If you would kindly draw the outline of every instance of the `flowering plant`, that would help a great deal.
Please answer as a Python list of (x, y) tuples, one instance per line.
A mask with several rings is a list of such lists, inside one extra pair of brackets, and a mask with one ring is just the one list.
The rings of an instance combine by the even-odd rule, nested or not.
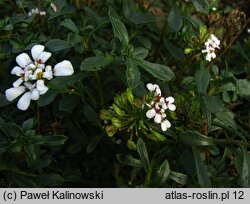
[(53, 0), (47, 1), (22, 0), (18, 1), (0, 1), (0, 163), (0, 187), (162, 187), (166, 188), (187, 187), (250, 187), (249, 162), (249, 145), (250, 62), (249, 7), (246, 0), (234, 1), (202, 0), (181, 1), (151, 0), (100, 1), (94, 0)]

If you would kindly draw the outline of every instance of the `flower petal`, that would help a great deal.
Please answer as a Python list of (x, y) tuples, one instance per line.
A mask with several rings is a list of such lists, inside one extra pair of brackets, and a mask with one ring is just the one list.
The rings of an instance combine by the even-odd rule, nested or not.
[(48, 79), (46, 80), (51, 80), (53, 78), (53, 74), (51, 66), (46, 66), (45, 71), (43, 74), (43, 78)]
[(146, 112), (146, 117), (149, 118), (153, 118), (154, 117), (156, 113), (155, 109), (151, 109)]
[(156, 113), (155, 117), (154, 118), (154, 122), (158, 124), (159, 123), (161, 123), (162, 119), (162, 118), (161, 114)]
[(19, 87), (23, 81), (23, 80), (24, 79), (20, 78), (16, 80), (13, 84), (14, 87)]
[(155, 87), (152, 83), (149, 83), (145, 86), (147, 87), (149, 91), (154, 91)]
[(44, 52), (40, 53), (37, 59), (40, 61), (42, 62), (40, 63), (45, 63), (51, 56), (52, 54), (49, 52)]
[(25, 110), (29, 107), (31, 98), (31, 92), (29, 91), (30, 92), (26, 92), (19, 100), (17, 104), (17, 108), (24, 111)]
[(164, 100), (166, 100), (166, 102), (170, 103), (174, 103), (175, 99), (171, 96), (169, 97), (168, 97)]
[(48, 87), (44, 85), (44, 81), (42, 80), (37, 80), (36, 86), (38, 91), (39, 91), (40, 95), (44, 94), (48, 91)]
[(166, 131), (167, 129), (171, 127), (171, 123), (167, 120), (165, 120), (161, 122), (161, 127), (162, 131)]
[(176, 106), (173, 104), (168, 104), (168, 108), (172, 111), (175, 111), (176, 110)]
[(24, 53), (19, 54), (16, 58), (16, 61), (21, 68), (23, 68), (30, 64), (32, 62), (28, 54)]
[(25, 90), (26, 88), (24, 86), (20, 86), (18, 87), (13, 87), (6, 90), (5, 93), (6, 98), (8, 101), (12, 101), (22, 94)]
[(43, 52), (44, 48), (44, 46), (42, 45), (36, 45), (34, 46), (33, 46), (31, 50), (31, 54), (34, 60), (38, 59), (38, 56)]
[(19, 76), (24, 73), (23, 69), (21, 67), (17, 66), (16, 66), (12, 69), (11, 74)]
[(55, 65), (54, 70), (54, 76), (68, 76), (73, 74), (74, 72), (73, 66), (72, 65), (70, 61), (66, 60), (63, 61)]
[(31, 95), (31, 99), (34, 100), (38, 100), (40, 96), (39, 92), (36, 88), (32, 90)]

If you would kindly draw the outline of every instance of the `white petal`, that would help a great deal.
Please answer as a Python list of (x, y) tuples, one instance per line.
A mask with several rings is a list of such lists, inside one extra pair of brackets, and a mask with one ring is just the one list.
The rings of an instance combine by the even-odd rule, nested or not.
[(32, 90), (31, 95), (31, 99), (34, 100), (38, 100), (40, 95), (38, 90), (36, 88)]
[[(155, 90), (157, 95), (161, 96), (161, 89), (159, 87), (158, 88), (156, 87), (156, 88)], [(158, 86), (158, 85), (157, 85)]]
[(175, 99), (171, 96), (166, 98), (166, 102), (170, 103), (174, 103)]
[(40, 53), (37, 59), (42, 61), (41, 62), (41, 63), (45, 63), (51, 56), (51, 53), (49, 52), (44, 52)]
[(55, 65), (54, 70), (54, 75), (57, 76), (68, 76), (73, 74), (74, 72), (73, 66), (72, 65), (70, 61), (65, 60)]
[(16, 61), (21, 68), (23, 68), (30, 64), (32, 62), (30, 58), (26, 53), (21, 53), (23, 54), (19, 54), (16, 58)]
[(165, 121), (161, 122), (161, 127), (162, 131), (166, 131), (167, 129), (171, 127), (171, 123), (167, 120), (163, 120)]
[(23, 111), (27, 109), (29, 107), (31, 98), (31, 92), (29, 91), (30, 92), (26, 92), (19, 100), (17, 104), (18, 109), (23, 110)]
[(16, 66), (12, 69), (11, 74), (13, 74), (19, 76), (24, 73), (23, 69), (18, 66)]
[(172, 111), (175, 111), (176, 110), (176, 106), (173, 104), (168, 104), (168, 108)]
[(6, 98), (8, 101), (12, 101), (19, 96), (25, 91), (25, 87), (24, 86), (20, 86), (18, 87), (13, 87), (6, 90), (5, 93)]
[(13, 85), (15, 87), (19, 87), (23, 81), (23, 80), (24, 79), (20, 78), (14, 82)]
[(157, 112), (154, 118), (154, 122), (158, 124), (159, 122), (160, 124), (162, 120), (162, 116), (159, 114)]
[(32, 90), (34, 85), (32, 83), (28, 82), (24, 82), (24, 84), (26, 87), (27, 88), (30, 90)]
[(149, 91), (154, 91), (155, 87), (152, 83), (149, 83), (145, 86), (147, 87)]
[(166, 103), (163, 103), (162, 106), (163, 109), (166, 110), (168, 108)]
[(151, 109), (146, 112), (146, 117), (149, 118), (153, 118), (154, 117), (156, 113), (155, 109)]
[(40, 95), (44, 94), (48, 91), (48, 87), (44, 85), (44, 81), (42, 80), (37, 80), (36, 86), (38, 91), (39, 91)]
[(36, 45), (32, 47), (31, 52), (32, 56), (34, 60), (38, 59), (38, 56), (43, 52), (44, 48), (44, 46), (42, 45)]

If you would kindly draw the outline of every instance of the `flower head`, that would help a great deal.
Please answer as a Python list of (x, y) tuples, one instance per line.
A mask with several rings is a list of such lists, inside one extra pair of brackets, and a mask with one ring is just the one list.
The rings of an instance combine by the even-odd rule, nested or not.
[(210, 37), (205, 44), (205, 49), (202, 50), (202, 53), (206, 53), (206, 59), (207, 61), (211, 61), (211, 60), (216, 58), (215, 50), (218, 49), (220, 49), (220, 40), (213, 34), (212, 33)]
[(162, 131), (166, 131), (167, 129), (171, 127), (171, 123), (166, 119), (166, 110), (168, 109), (172, 111), (175, 111), (176, 107), (173, 103), (174, 103), (174, 99), (172, 96), (165, 98), (161, 96), (161, 91), (158, 85), (149, 83), (148, 85), (147, 83), (147, 87), (150, 93), (154, 93), (154, 97), (153, 100), (146, 104), (149, 109), (146, 113), (146, 117), (150, 119), (154, 118), (154, 122), (158, 124), (161, 124), (161, 127)]
[(7, 89), (5, 93), (7, 100), (12, 101), (22, 94), (27, 90), (28, 90), (19, 100), (17, 105), (18, 109), (22, 110), (26, 110), (29, 106), (31, 100), (38, 100), (40, 96), (46, 93), (49, 88), (45, 85), (46, 81), (51, 80), (55, 76), (68, 76), (73, 74), (74, 70), (72, 65), (69, 61), (65, 60), (55, 65), (54, 69), (49, 65), (44, 65), (51, 56), (51, 53), (44, 51), (44, 45), (36, 45), (31, 48), (31, 53), (33, 60), (31, 60), (28, 54), (24, 53), (19, 54), (16, 58), (17, 65), (12, 69), (11, 74), (15, 75), (19, 77), (13, 84), (13, 88)]

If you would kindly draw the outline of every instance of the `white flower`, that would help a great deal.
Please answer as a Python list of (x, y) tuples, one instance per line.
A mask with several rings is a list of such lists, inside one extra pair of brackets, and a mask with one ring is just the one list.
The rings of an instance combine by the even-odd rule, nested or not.
[(69, 62), (71, 61), (65, 60), (55, 65), (54, 70), (54, 76), (68, 76), (73, 74), (74, 72), (74, 70), (72, 64)]
[(211, 60), (216, 58), (215, 50), (218, 49), (220, 49), (220, 40), (213, 34), (212, 33), (210, 37), (205, 44), (205, 49), (202, 50), (202, 53), (207, 53), (206, 55), (206, 59), (207, 61), (211, 61)]
[(173, 104), (175, 100), (174, 98), (170, 96), (171, 97), (168, 97), (165, 99), (167, 108), (172, 111), (175, 111), (176, 110), (176, 106)]
[(149, 91), (151, 92), (155, 91), (155, 95), (157, 95), (161, 96), (161, 88), (160, 90), (159, 85), (150, 83), (149, 83), (146, 85)]
[[(11, 101), (13, 100), (25, 92), (25, 90), (29, 90), (19, 99), (17, 106), (20, 110), (26, 110), (29, 106), (31, 100), (38, 100), (40, 96), (46, 93), (49, 88), (45, 84), (46, 80), (51, 80), (55, 76), (68, 76), (73, 74), (74, 70), (72, 65), (69, 61), (65, 60), (55, 65), (54, 71), (50, 65), (45, 66), (45, 62), (51, 57), (51, 53), (44, 51), (44, 45), (34, 45), (31, 50), (31, 54), (34, 61), (31, 60), (29, 56), (25, 53), (21, 53), (16, 57), (16, 61), (19, 66), (15, 66), (10, 73), (19, 77), (13, 84), (13, 88), (7, 89), (5, 93), (7, 100)], [(24, 85), (21, 86), (22, 82)]]
[(155, 96), (154, 97), (149, 103), (145, 103), (147, 107), (151, 108), (146, 112), (146, 117), (150, 119), (154, 118), (154, 122), (157, 124), (160, 124), (161, 126), (162, 131), (165, 131), (171, 127), (171, 123), (166, 119), (166, 115), (167, 116), (165, 111), (168, 109), (172, 111), (174, 111), (176, 110), (176, 106), (173, 104), (175, 100), (172, 96), (165, 98), (161, 96), (161, 92), (158, 91), (159, 94), (156, 93), (156, 90), (160, 90), (159, 86), (155, 84), (149, 83), (148, 82), (147, 87), (150, 92), (155, 92)]
[(46, 12), (38, 9), (39, 8), (34, 8), (36, 9), (31, 9), (31, 10), (28, 14), (28, 16), (35, 15), (42, 15), (40, 16), (46, 15)]
[(165, 131), (171, 127), (171, 123), (166, 119), (164, 119), (161, 123), (161, 127), (162, 131)]

